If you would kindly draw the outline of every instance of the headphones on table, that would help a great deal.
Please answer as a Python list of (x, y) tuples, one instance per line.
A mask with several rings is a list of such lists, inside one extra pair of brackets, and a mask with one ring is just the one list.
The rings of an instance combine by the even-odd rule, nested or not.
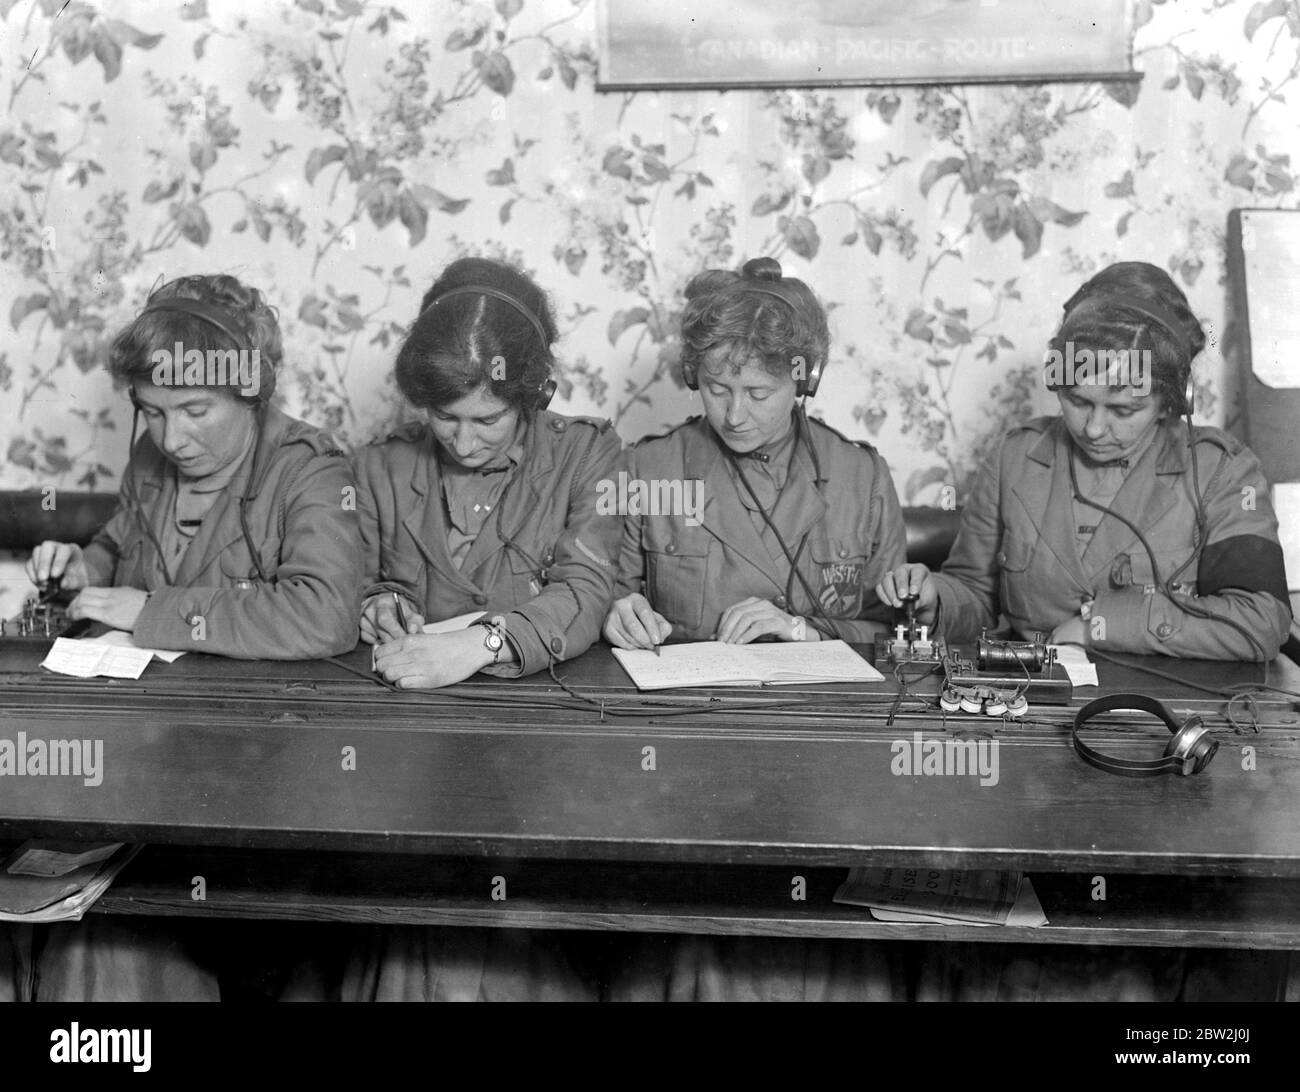
[[(1181, 723), (1177, 722), (1163, 703), (1147, 696), (1136, 694), (1115, 694), (1094, 700), (1079, 710), (1072, 726), (1072, 743), (1077, 754), (1088, 764), (1107, 773), (1134, 778), (1147, 778), (1172, 773), (1187, 776), (1203, 772), (1220, 747), (1199, 715), (1194, 714)], [(1155, 716), (1165, 724), (1172, 736), (1160, 758), (1145, 760), (1124, 759), (1104, 754), (1084, 744), (1079, 735), (1079, 730), (1097, 715), (1117, 709), (1139, 710)]]
[[(527, 319), (534, 329), (542, 346), (548, 350), (551, 342), (541, 321), (534, 311), (516, 296), (492, 286), (471, 284), (452, 287), (436, 296), (419, 315), (416, 321), (442, 301), (458, 296), (470, 294), (486, 296), (507, 304)], [(549, 375), (538, 387), (536, 393), (536, 408), (544, 410), (548, 407), (558, 387), (556, 380)]]

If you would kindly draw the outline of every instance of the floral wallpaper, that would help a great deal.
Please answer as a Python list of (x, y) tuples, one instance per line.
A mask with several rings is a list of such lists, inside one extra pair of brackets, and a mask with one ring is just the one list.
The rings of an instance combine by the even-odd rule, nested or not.
[(1200, 418), (1229, 426), (1238, 413), (1234, 360), (1224, 358), (1226, 212), (1236, 206), (1297, 206), (1292, 155), (1299, 153), (1300, 6), (1293, 0), (1134, 0), (1136, 82), (761, 91), (596, 93), (594, 0), (270, 0), (0, 1), (0, 475), (0, 488), (116, 489), (130, 414), (102, 368), (108, 342), (158, 280), (189, 272), (229, 271), (265, 289), (280, 311), (288, 354), (279, 389), (285, 407), (356, 445), (386, 431), (404, 415), (389, 375), (396, 345), (434, 274), (452, 258), (478, 252), (519, 262), (552, 294), (562, 328), (560, 410), (611, 417), (627, 441), (677, 423), (699, 406), (680, 381), (676, 332), (684, 282), (697, 270), (771, 253), (829, 304), (834, 340), (830, 369), (812, 409), (842, 431), (877, 444), (891, 463), (904, 503), (936, 503), (947, 486), (961, 499), (984, 451), (1011, 422), (1051, 407), (1036, 378), (1062, 302), (1092, 271), (1117, 258), (1147, 259), (1172, 271), (1212, 334), (1197, 375)]

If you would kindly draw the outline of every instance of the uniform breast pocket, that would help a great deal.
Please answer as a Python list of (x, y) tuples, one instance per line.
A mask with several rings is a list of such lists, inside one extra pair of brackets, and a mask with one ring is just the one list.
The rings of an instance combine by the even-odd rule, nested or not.
[(1037, 541), (1008, 532), (1003, 538), (997, 557), (1000, 573), (1000, 604), (1002, 612), (1009, 617), (1023, 620), (1033, 616), (1032, 605), (1033, 594), (1028, 573)]
[(526, 602), (539, 595), (548, 583), (549, 569), (554, 563), (554, 549), (529, 548), (525, 550), (507, 547), (506, 552), (508, 557), (515, 599), (517, 603)]
[(861, 614), (864, 594), (874, 586), (870, 581), (869, 563), (873, 555), (873, 544), (870, 538), (858, 535), (833, 538), (809, 547), (815, 570), (812, 585), (818, 596), (820, 609), (827, 617), (853, 619)]
[(652, 523), (647, 528), (645, 541), (646, 563), (646, 595), (654, 609), (676, 627), (697, 631), (702, 624), (705, 600), (708, 587), (708, 563), (711, 539), (704, 533), (686, 533), (685, 529), (671, 529), (668, 534), (655, 533), (659, 530)]

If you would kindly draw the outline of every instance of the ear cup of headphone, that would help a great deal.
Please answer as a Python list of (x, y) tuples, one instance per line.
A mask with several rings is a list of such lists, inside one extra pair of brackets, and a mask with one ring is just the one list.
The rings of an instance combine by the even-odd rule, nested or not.
[(538, 409), (547, 409), (557, 390), (558, 385), (556, 380), (549, 376), (541, 385), (538, 389), (538, 394), (537, 399)]
[(816, 394), (824, 369), (824, 361), (820, 361), (813, 365), (804, 379), (796, 382), (796, 392), (798, 397), (812, 397)]
[(1219, 745), (1199, 716), (1191, 716), (1171, 738), (1164, 751), (1165, 756), (1179, 759), (1182, 764), (1179, 772), (1185, 776), (1201, 772), (1206, 768), (1217, 752)]

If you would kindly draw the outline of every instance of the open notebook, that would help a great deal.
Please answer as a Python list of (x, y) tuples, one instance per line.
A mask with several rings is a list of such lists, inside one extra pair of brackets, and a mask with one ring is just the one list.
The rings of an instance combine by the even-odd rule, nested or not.
[(718, 642), (703, 642), (663, 645), (660, 651), (612, 649), (614, 654), (640, 691), (690, 687), (781, 685), (813, 683), (882, 681), (883, 676), (841, 640), (810, 643), (770, 643), (735, 645)]

